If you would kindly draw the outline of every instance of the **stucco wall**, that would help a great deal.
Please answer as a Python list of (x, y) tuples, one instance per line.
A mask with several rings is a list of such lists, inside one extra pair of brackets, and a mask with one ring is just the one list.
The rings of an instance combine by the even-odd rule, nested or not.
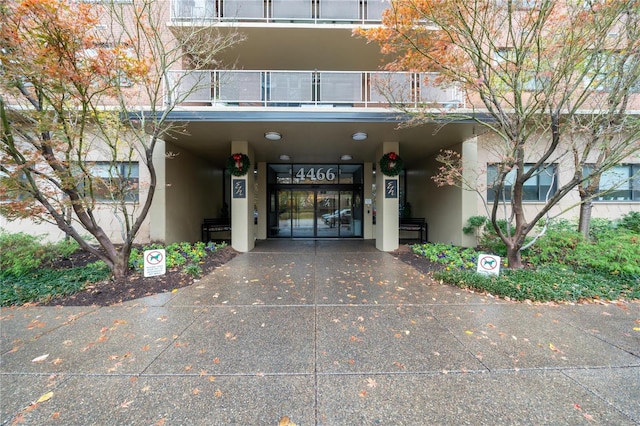
[[(433, 242), (451, 243), (457, 245), (473, 245), (473, 239), (463, 234), (461, 230), (468, 217), (475, 214), (475, 205), (468, 203), (468, 194), (456, 187), (438, 187), (431, 178), (437, 171), (439, 165), (434, 156), (424, 162), (419, 169), (407, 171), (407, 200), (412, 204), (412, 217), (425, 217), (428, 227), (428, 241)], [(456, 145), (451, 149), (462, 150), (462, 145)], [(411, 238), (416, 235), (402, 234), (401, 237)]]
[[(640, 211), (640, 203), (627, 201), (593, 201), (592, 217), (615, 219), (632, 211)], [(499, 157), (492, 153), (491, 145), (498, 139), (494, 136), (488, 133), (479, 137), (478, 148), (478, 166), (476, 180), (486, 187), (487, 178), (486, 172), (487, 164), (501, 161)], [(550, 210), (550, 216), (573, 220), (579, 216), (579, 209), (580, 197), (578, 192), (575, 188), (569, 193), (555, 206)], [(574, 169), (571, 158), (564, 156), (560, 158), (552, 159), (548, 162), (558, 164), (558, 186), (562, 185), (571, 179), (574, 173)], [(529, 221), (544, 204), (543, 202), (529, 202), (523, 202), (525, 214)], [(486, 215), (482, 200), (479, 196), (477, 200), (479, 214)], [(621, 163), (640, 163), (640, 157), (636, 156), (627, 159)], [(530, 155), (534, 160), (535, 152)], [(507, 207), (507, 214), (511, 211)]]
[(173, 242), (185, 241), (194, 242), (201, 239), (201, 224), (204, 218), (213, 218), (218, 217), (223, 203), (222, 193), (223, 189), (223, 171), (219, 169), (214, 169), (210, 164), (186, 150), (167, 143), (166, 150), (178, 155), (166, 161), (165, 204), (166, 224), (165, 242), (169, 244)]

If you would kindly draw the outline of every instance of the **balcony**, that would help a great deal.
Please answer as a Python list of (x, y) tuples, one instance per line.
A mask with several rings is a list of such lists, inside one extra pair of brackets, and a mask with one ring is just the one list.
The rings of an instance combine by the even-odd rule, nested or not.
[(390, 6), (390, 0), (171, 0), (171, 21), (176, 22), (202, 21), (221, 22), (235, 22), (296, 23), (313, 24), (334, 23), (366, 25), (364, 24), (380, 24), (382, 12)]
[(401, 104), (409, 108), (423, 106), (437, 108), (455, 108), (464, 106), (464, 96), (458, 88), (439, 85), (437, 73), (417, 73), (346, 71), (317, 71), (209, 70), (200, 71), (190, 70), (170, 71), (167, 77), (169, 89), (166, 94), (167, 100), (177, 102), (183, 105), (209, 105), (223, 107), (279, 107), (294, 108), (325, 107), (388, 108), (395, 104)]

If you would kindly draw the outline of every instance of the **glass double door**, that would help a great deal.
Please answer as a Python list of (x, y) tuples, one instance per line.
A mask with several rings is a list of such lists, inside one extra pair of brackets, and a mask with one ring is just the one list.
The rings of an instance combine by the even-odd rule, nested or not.
[(362, 217), (361, 190), (350, 189), (346, 190), (319, 189), (315, 188), (307, 189), (296, 189), (275, 189), (275, 196), (270, 198), (275, 205), (270, 206), (270, 211), (273, 216), (269, 221), (270, 225), (270, 237), (311, 238), (337, 238), (362, 237)]

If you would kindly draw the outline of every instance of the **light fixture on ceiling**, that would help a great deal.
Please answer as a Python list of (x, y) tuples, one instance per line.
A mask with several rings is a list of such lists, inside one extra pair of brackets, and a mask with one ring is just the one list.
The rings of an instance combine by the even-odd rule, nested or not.
[(283, 154), (279, 156), (279, 159), (282, 161), (288, 161), (290, 160), (290, 156), (285, 154)]
[(366, 140), (368, 136), (367, 133), (363, 132), (357, 132), (353, 134), (352, 135), (352, 139), (355, 141), (359, 141)]
[(272, 131), (264, 133), (264, 136), (266, 139), (274, 141), (280, 140), (282, 137), (282, 135), (280, 133)]
[(348, 154), (345, 154), (341, 156), (341, 160), (344, 161), (348, 161), (352, 160), (352, 156)]

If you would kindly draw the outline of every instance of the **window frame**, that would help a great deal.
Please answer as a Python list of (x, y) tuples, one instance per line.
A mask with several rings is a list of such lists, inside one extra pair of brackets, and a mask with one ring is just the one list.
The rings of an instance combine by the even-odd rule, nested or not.
[[(594, 197), (592, 201), (600, 203), (620, 202), (624, 203), (629, 202), (640, 202), (640, 163), (622, 163), (611, 168), (603, 172), (601, 176), (601, 180), (599, 185), (598, 192), (611, 190), (610, 193)], [(619, 181), (617, 185), (611, 182), (614, 177), (606, 176), (608, 187), (601, 189), (603, 177), (617, 172), (621, 169), (626, 169), (627, 175)], [(593, 167), (593, 164), (586, 164), (583, 168), (583, 174), (586, 179), (591, 173), (590, 167)], [(627, 195), (623, 196), (620, 195), (621, 192), (627, 192)], [(621, 189), (620, 187), (627, 184), (627, 188)]]
[[(541, 166), (542, 170), (535, 173), (523, 184), (523, 202), (530, 203), (535, 203), (544, 202), (550, 197), (558, 191), (558, 163), (546, 163)], [(487, 163), (487, 202), (494, 202), (494, 192), (492, 188), (492, 184), (491, 175), (496, 176), (498, 163)], [(512, 184), (506, 184), (511, 180), (512, 183), (515, 179), (515, 168), (506, 175), (504, 188), (505, 198), (499, 201), (511, 202), (511, 188)], [(548, 169), (553, 169), (553, 175), (547, 173), (551, 181), (549, 185), (541, 185), (540, 178)], [(531, 190), (527, 191), (528, 187), (534, 187), (538, 198), (527, 197)], [(534, 163), (524, 163), (525, 171), (530, 170)], [(527, 184), (530, 181), (535, 179), (535, 185)], [(510, 179), (509, 175), (513, 176)]]
[[(126, 203), (135, 203), (139, 202), (140, 196), (139, 190), (140, 176), (140, 165), (138, 161), (93, 161), (85, 163), (87, 172), (91, 177), (93, 184), (93, 199), (99, 203), (111, 203), (123, 201)], [(130, 183), (126, 185), (129, 189), (122, 200), (111, 196), (112, 192), (108, 187), (115, 187), (119, 189), (124, 188), (125, 184), (113, 185), (114, 179), (125, 180)], [(105, 186), (100, 179), (104, 179), (109, 181), (109, 186)], [(104, 176), (97, 174), (101, 167), (105, 168), (100, 170), (106, 173)], [(116, 169), (116, 175), (114, 176), (112, 170)]]

